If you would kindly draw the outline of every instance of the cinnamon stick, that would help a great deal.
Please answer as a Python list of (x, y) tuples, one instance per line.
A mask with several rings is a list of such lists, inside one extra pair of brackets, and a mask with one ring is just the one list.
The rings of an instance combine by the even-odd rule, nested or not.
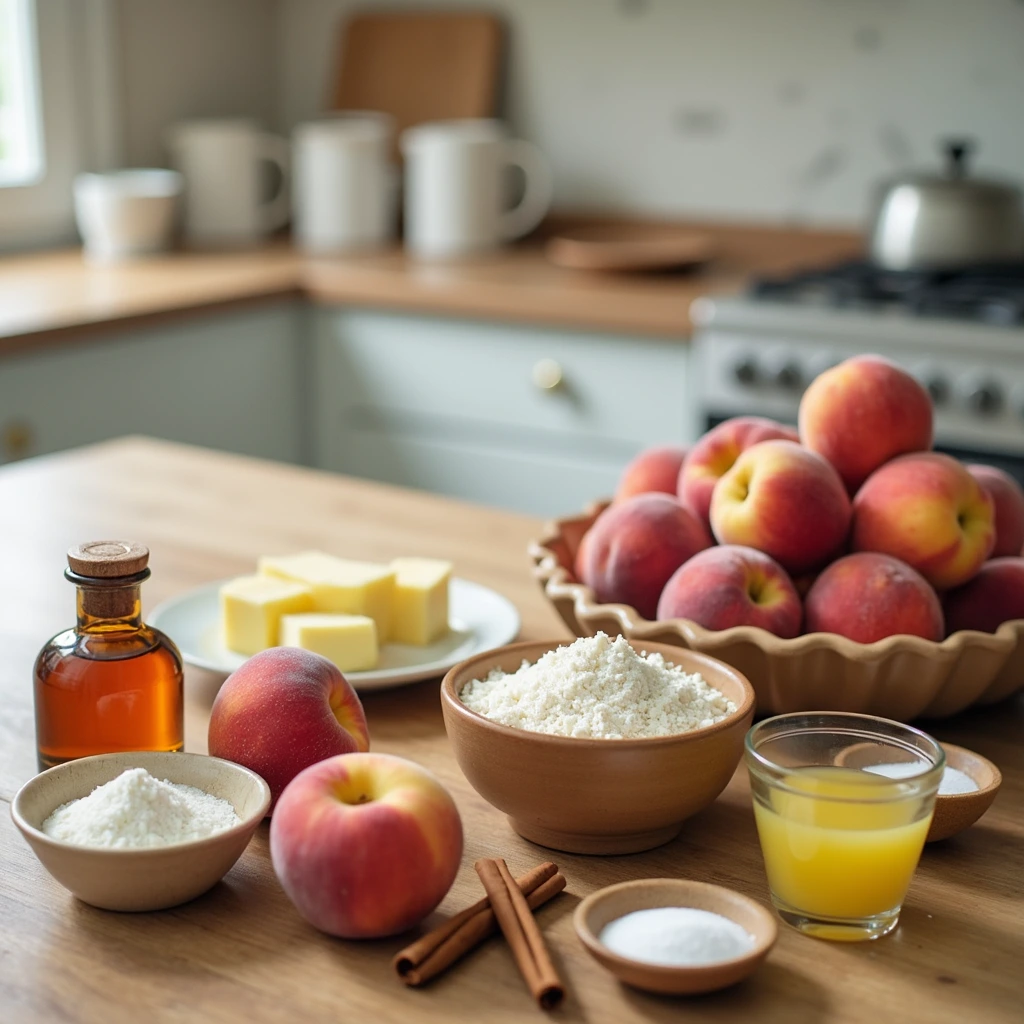
[[(489, 901), (486, 896), (398, 953), (391, 962), (401, 980), (412, 987), (422, 985), (449, 967), (498, 930), (498, 925)], [(544, 904), (564, 889), (566, 882), (553, 863), (547, 861), (516, 879), (516, 884), (526, 897), (529, 906), (534, 909)]]
[(476, 862), (475, 868), (487, 893), (499, 925), (511, 949), (518, 967), (534, 998), (542, 1009), (549, 1010), (557, 1006), (564, 996), (564, 989), (551, 961), (542, 935), (525, 898), (512, 877), (504, 860), (485, 858)]

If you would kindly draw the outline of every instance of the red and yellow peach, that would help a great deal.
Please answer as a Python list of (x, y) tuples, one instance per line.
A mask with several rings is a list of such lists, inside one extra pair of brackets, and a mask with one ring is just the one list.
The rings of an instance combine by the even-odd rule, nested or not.
[(975, 630), (994, 633), (1003, 622), (1018, 619), (1024, 619), (1024, 558), (1015, 556), (995, 558), (986, 562), (975, 576), (962, 586), (948, 592), (944, 597), (947, 633), (953, 633), (960, 630)]
[(289, 898), (307, 922), (329, 934), (351, 939), (384, 937), (406, 931), (427, 916), (441, 901), (453, 883), (461, 861), (464, 836), (458, 811), (450, 795), (432, 774), (409, 760), (385, 754), (355, 753), (330, 758), (305, 769), (290, 782), (280, 799), (270, 827), (270, 852), (275, 873)]
[(995, 540), (994, 501), (961, 463), (947, 455), (929, 452), (900, 456), (877, 469), (857, 492), (853, 503), (852, 546), (855, 551), (873, 551), (892, 555), (914, 568), (938, 590), (959, 586), (975, 574), (991, 553)]
[(842, 482), (835, 470), (824, 458), (789, 440), (768, 440), (747, 449), (715, 486), (711, 506), (711, 524), (716, 539), (721, 543), (753, 547), (771, 556), (793, 575), (811, 572), (837, 554), (846, 540), (851, 514), (850, 503)]
[(970, 464), (965, 468), (993, 499), (994, 507), (996, 538), (990, 558), (1019, 555), (1024, 547), (1024, 490), (1016, 480), (1003, 470), (988, 465)]
[(681, 566), (668, 581), (658, 604), (657, 617), (661, 620), (676, 618), (689, 619), (711, 630), (722, 630), (737, 626), (757, 626), (783, 638), (794, 638), (800, 631), (802, 612), (800, 599), (786, 572), (773, 558), (752, 548), (736, 545), (723, 545), (709, 548), (696, 554)]
[(688, 448), (680, 445), (669, 445), (649, 448), (639, 453), (626, 467), (620, 479), (614, 500), (619, 501), (642, 493), (659, 492), (676, 496), (679, 476), (688, 452)]
[(798, 418), (800, 440), (807, 447), (825, 457), (837, 469), (851, 495), (874, 470), (897, 455), (930, 449), (933, 441), (933, 410), (929, 394), (914, 377), (889, 360), (872, 354), (849, 359), (819, 375), (808, 387), (801, 399)]
[(270, 787), (273, 799), (268, 813), (273, 813), (278, 799), (287, 784), (306, 767), (334, 755), (369, 750), (369, 732), (360, 699), (333, 662), (317, 654), (297, 648), (276, 646), (251, 657), (223, 683), (211, 708), (208, 735), (209, 754), (239, 763), (261, 775)]
[(682, 467), (678, 482), (678, 496), (681, 502), (706, 523), (710, 523), (710, 505), (714, 488), (720, 478), (729, 471), (743, 452), (754, 445), (772, 439), (798, 440), (797, 431), (773, 420), (759, 417), (736, 417), (725, 421), (710, 430), (697, 441)]
[(804, 606), (806, 631), (835, 633), (861, 643), (871, 643), (892, 635), (907, 634), (935, 641), (942, 640), (944, 633), (943, 613), (937, 594), (924, 578), (907, 564), (888, 555), (872, 552), (862, 552), (846, 556), (833, 563), (819, 575), (806, 596)]
[(592, 588), (598, 601), (631, 605), (649, 620), (655, 617), (659, 597), (666, 583), (675, 570), (695, 553), (710, 546), (712, 541), (703, 524), (674, 498), (664, 494), (649, 493), (635, 496), (614, 504), (602, 512), (584, 538), (577, 554), (577, 573), (580, 580)]

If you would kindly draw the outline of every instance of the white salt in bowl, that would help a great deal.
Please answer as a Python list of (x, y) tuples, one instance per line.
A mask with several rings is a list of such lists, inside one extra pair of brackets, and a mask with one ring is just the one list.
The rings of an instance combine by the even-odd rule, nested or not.
[[(774, 916), (759, 903), (733, 890), (708, 883), (681, 879), (640, 879), (608, 886), (586, 897), (575, 910), (574, 926), (580, 940), (591, 955), (622, 982), (637, 988), (664, 994), (689, 995), (714, 991), (735, 984), (755, 971), (768, 954), (777, 939), (778, 929)], [(647, 962), (615, 953), (601, 941), (602, 931), (608, 924), (632, 912), (664, 907), (686, 907), (715, 913), (741, 926), (752, 938), (751, 949), (733, 958), (693, 966), (672, 966)]]
[[(226, 874), (242, 854), (267, 811), (271, 797), (269, 787), (259, 775), (233, 762), (194, 753), (125, 752), (84, 757), (44, 771), (23, 785), (11, 806), (12, 819), (42, 864), (57, 881), (85, 903), (104, 909), (122, 911), (154, 911), (184, 903), (206, 892)], [(89, 795), (96, 787), (111, 781), (128, 768), (143, 768), (156, 778), (195, 787), (231, 803), (241, 821), (236, 826), (202, 839), (142, 849), (88, 847), (55, 839), (42, 832), (43, 821), (60, 805)]]
[(478, 794), (507, 815), (513, 830), (534, 843), (565, 852), (603, 855), (639, 852), (666, 843), (679, 833), (684, 821), (710, 805), (728, 784), (742, 756), (743, 739), (754, 715), (754, 689), (740, 672), (709, 656), (659, 643), (629, 640), (636, 652), (658, 653), (688, 673), (696, 673), (735, 704), (736, 710), (718, 723), (684, 733), (636, 739), (578, 738), (521, 730), (494, 721), (464, 705), (459, 696), (470, 680), (484, 679), (493, 668), (514, 673), (524, 660), (533, 664), (545, 653), (571, 640), (519, 642), (476, 655), (451, 669), (441, 683), (441, 701), (446, 730), (461, 770)]

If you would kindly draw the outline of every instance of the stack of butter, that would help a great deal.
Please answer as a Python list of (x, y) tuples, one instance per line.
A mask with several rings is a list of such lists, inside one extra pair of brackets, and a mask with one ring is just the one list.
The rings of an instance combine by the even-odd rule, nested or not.
[(381, 643), (428, 645), (448, 631), (448, 588), (452, 567), (450, 562), (420, 558), (397, 558), (387, 565), (341, 559), (321, 552), (303, 552), (296, 555), (259, 558), (258, 575), (244, 576), (224, 584), (220, 593), (225, 647), (248, 656), (277, 645), (306, 648), (329, 658), (343, 671), (362, 671), (376, 667)]

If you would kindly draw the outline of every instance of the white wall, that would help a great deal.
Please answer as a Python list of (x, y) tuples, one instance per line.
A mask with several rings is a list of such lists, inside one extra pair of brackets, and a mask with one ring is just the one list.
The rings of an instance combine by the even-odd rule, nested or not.
[(189, 117), (248, 116), (270, 124), (276, 112), (278, 0), (117, 0), (118, 55), (123, 86), (121, 92), (122, 158), (127, 165), (166, 165), (167, 155), (163, 139), (168, 124)]
[[(441, 6), (482, 6), (502, 12), (511, 26), (508, 113), (517, 130), (545, 148), (555, 166), (559, 206), (662, 214), (860, 224), (867, 213), (872, 182), (905, 168), (936, 163), (937, 139), (955, 134), (971, 135), (980, 145), (979, 167), (1024, 180), (1024, 0), (491, 0), (487, 4), (448, 0)], [(277, 12), (278, 120), (288, 126), (319, 111), (327, 92), (339, 22), (355, 6), (397, 6), (393, 0), (280, 0)], [(406, 6), (438, 6), (437, 0), (406, 0)]]

